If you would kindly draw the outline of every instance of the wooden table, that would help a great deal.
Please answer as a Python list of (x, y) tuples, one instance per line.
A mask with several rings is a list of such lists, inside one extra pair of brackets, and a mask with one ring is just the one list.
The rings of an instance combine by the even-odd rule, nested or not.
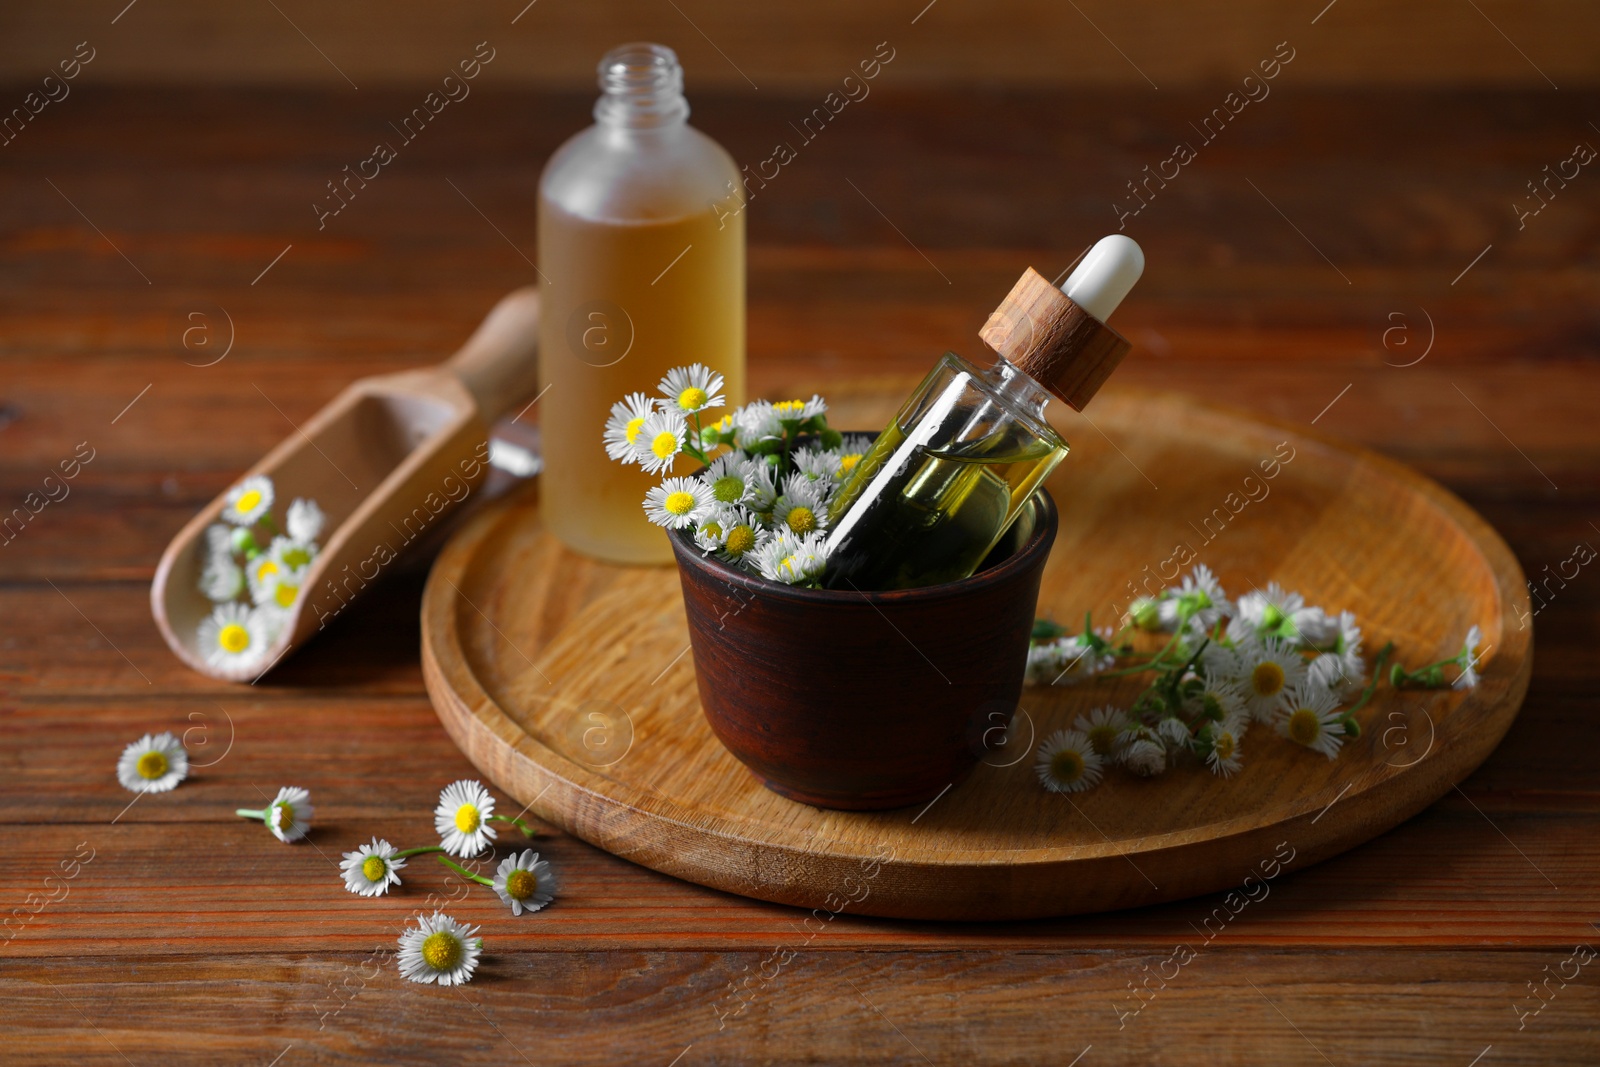
[[(6, 148), (0, 179), (0, 503), (8, 514), (84, 441), (94, 460), (0, 549), (0, 799), (6, 849), (0, 899), (16, 918), (0, 951), (1, 1060), (9, 1064), (428, 1063), (1260, 1063), (1573, 1064), (1600, 1061), (1600, 964), (1559, 985), (1576, 946), (1600, 944), (1600, 805), (1596, 574), (1567, 562), (1580, 542), (1600, 545), (1597, 178), (1584, 172), (1520, 229), (1511, 205), (1579, 140), (1600, 144), (1593, 92), (1476, 95), (1279, 91), (1241, 116), (1129, 221), (1151, 267), (1117, 324), (1137, 345), (1120, 378), (1313, 423), (1412, 463), (1458, 492), (1505, 534), (1531, 576), (1557, 575), (1539, 618), (1536, 669), (1523, 715), (1489, 763), (1421, 817), (1324, 865), (1285, 876), (1152, 996), (1169, 959), (1220, 899), (1053, 922), (955, 927), (838, 917), (808, 941), (798, 912), (681, 884), (553, 832), (539, 844), (566, 882), (549, 912), (514, 923), (483, 889), (452, 908), (492, 937), (479, 978), (454, 992), (400, 981), (390, 954), (402, 922), (444, 874), (416, 861), (409, 894), (371, 902), (346, 893), (332, 864), (369, 834), (427, 844), (437, 789), (474, 771), (447, 740), (424, 694), (417, 659), (421, 565), (399, 574), (259, 686), (223, 686), (184, 670), (157, 639), (146, 595), (158, 552), (183, 521), (352, 377), (435, 360), (455, 347), (498, 294), (533, 278), (535, 176), (546, 154), (586, 120), (591, 97), (478, 94), (439, 120), (319, 233), (310, 204), (414, 102), (407, 93), (104, 90), (85, 84)], [(974, 350), (977, 326), (1025, 264), (1054, 277), (1117, 219), (1112, 206), (1212, 102), (1205, 93), (909, 94), (886, 85), (818, 137), (751, 205), (750, 344), (754, 386), (769, 395), (918, 373), (944, 347)], [(695, 120), (745, 162), (764, 158), (814, 100), (763, 93), (694, 98)], [(200, 770), (175, 792), (130, 801), (113, 774), (123, 744), (159, 729), (186, 732)], [(286, 848), (231, 813), (292, 782), (313, 790), (318, 827), (307, 845)], [(206, 324), (220, 347), (230, 319), (235, 343), (220, 363), (176, 340), (186, 325)], [(776, 945), (801, 946), (774, 978), (745, 984)], [(70, 882), (44, 881), (61, 862), (93, 854)]]

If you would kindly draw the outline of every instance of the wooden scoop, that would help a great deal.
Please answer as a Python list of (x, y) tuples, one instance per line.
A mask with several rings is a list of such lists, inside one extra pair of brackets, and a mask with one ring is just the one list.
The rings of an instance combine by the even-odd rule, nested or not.
[(281, 527), (291, 500), (312, 498), (326, 514), (318, 555), (309, 568), (299, 595), (266, 648), (240, 662), (218, 663), (198, 643), (198, 627), (215, 607), (197, 585), (207, 555), (206, 528), (220, 522), (226, 496), (218, 498), (185, 526), (163, 553), (151, 589), (152, 612), (162, 635), (178, 657), (195, 670), (226, 681), (252, 681), (336, 617), (346, 605), (476, 490), (487, 474), (489, 428), (496, 418), (530, 395), (536, 386), (539, 297), (533, 286), (505, 296), (451, 360), (437, 367), (357, 380), (247, 473), (269, 476), (275, 488), (274, 515)]

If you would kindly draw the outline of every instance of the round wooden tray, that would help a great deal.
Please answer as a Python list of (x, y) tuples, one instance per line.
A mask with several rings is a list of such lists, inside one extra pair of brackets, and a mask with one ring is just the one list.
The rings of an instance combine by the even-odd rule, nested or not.
[[(817, 810), (769, 792), (716, 741), (700, 711), (676, 570), (609, 566), (568, 552), (542, 529), (533, 486), (473, 518), (438, 557), (422, 606), (423, 661), (428, 690), (448, 733), (490, 780), (541, 817), (621, 857), (717, 889), (818, 910), (921, 919), (1002, 920), (1122, 908), (1218, 890), (1316, 862), (1383, 832), (1424, 808), (1484, 761), (1515, 718), (1531, 673), (1531, 630), (1517, 625), (1529, 608), (1523, 575), (1507, 546), (1485, 522), (1445, 489), (1400, 464), (1304, 431), (1264, 423), (1172, 396), (1112, 391), (1097, 399), (1090, 424), (1067, 411), (1061, 420), (1075, 451), (1048, 483), (1063, 519), (1043, 585), (1038, 612), (1069, 624), (1091, 609), (1104, 625), (1148, 577), (1154, 589), (1184, 547), (1213, 568), (1233, 596), (1274, 579), (1325, 608), (1357, 613), (1369, 656), (1390, 639), (1411, 666), (1448, 657), (1475, 623), (1489, 646), (1480, 686), (1468, 692), (1382, 689), (1360, 718), (1365, 731), (1332, 762), (1255, 725), (1243, 741), (1244, 769), (1227, 782), (1190, 763), (1148, 781), (1114, 768), (1096, 789), (1070, 798), (1038, 787), (1031, 756), (1040, 739), (1097, 705), (1129, 702), (1143, 685), (1137, 676), (1071, 688), (1027, 689), (1004, 748), (990, 754), (971, 777), (923, 807), (871, 814)], [(834, 396), (834, 425), (878, 428), (891, 413), (900, 391)]]

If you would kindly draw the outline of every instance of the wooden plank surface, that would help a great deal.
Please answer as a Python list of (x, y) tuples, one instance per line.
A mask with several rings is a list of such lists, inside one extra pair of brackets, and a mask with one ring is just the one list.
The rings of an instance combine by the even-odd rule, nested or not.
[[(6, 149), (0, 199), (0, 504), (16, 504), (82, 440), (98, 451), (71, 489), (0, 549), (1, 903), (18, 908), (85, 841), (96, 859), (0, 949), (6, 1063), (449, 1063), (1052, 1062), (1111, 1063), (1590, 1063), (1600, 1058), (1595, 973), (1587, 967), (1519, 1030), (1535, 985), (1600, 936), (1600, 721), (1595, 718), (1596, 577), (1585, 567), (1541, 611), (1530, 694), (1514, 730), (1478, 773), (1419, 817), (1349, 854), (1282, 879), (1134, 1017), (1135, 992), (1222, 898), (1050, 923), (940, 926), (839, 917), (808, 942), (800, 912), (681, 884), (554, 833), (541, 841), (567, 880), (554, 908), (513, 924), (484, 890), (458, 907), (492, 939), (484, 974), (459, 994), (402, 983), (382, 951), (427, 893), (451, 894), (442, 871), (415, 864), (415, 893), (370, 903), (345, 893), (329, 860), (372, 832), (423, 843), (437, 787), (470, 771), (426, 703), (417, 662), (420, 568), (398, 575), (257, 688), (228, 687), (183, 670), (162, 647), (148, 613), (147, 587), (159, 550), (192, 512), (354, 377), (433, 362), (456, 347), (496, 297), (533, 277), (533, 181), (544, 155), (587, 118), (588, 95), (482, 94), (319, 234), (309, 202), (411, 95), (107, 89), (86, 83)], [(1586, 173), (1519, 231), (1509, 203), (1582, 138), (1600, 97), (1548, 90), (1518, 94), (1277, 92), (1130, 223), (1152, 266), (1117, 325), (1137, 346), (1118, 377), (1308, 423), (1410, 462), (1459, 493), (1504, 534), (1531, 578), (1556, 571), (1580, 540), (1600, 545), (1600, 436), (1594, 428), (1600, 230)], [(1212, 101), (1204, 94), (901, 93), (880, 93), (806, 151), (751, 208), (751, 380), (764, 393), (911, 376), (947, 346), (971, 352), (984, 315), (1027, 263), (1052, 277), (1116, 219), (1110, 203)], [(122, 744), (146, 730), (206, 728), (199, 763), (221, 756), (231, 717), (234, 747), (174, 793), (129, 803), (111, 771)], [(760, 159), (805, 97), (697, 96), (695, 117), (742, 161)], [(283, 847), (229, 812), (287, 781), (312, 786), (320, 810), (312, 847)], [(172, 325), (202, 300), (226, 309), (238, 328), (235, 349), (215, 367), (186, 367)], [(1437, 328), (1432, 351), (1383, 344), (1396, 312), (1420, 345), (1427, 311)], [(800, 950), (772, 979), (771, 952)]]

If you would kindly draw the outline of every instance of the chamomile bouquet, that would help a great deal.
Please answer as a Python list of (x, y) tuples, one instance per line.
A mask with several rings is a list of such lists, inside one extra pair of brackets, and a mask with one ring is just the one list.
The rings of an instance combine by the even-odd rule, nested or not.
[[(689, 530), (699, 550), (768, 580), (790, 585), (817, 586), (827, 567), (825, 537), (829, 523), (829, 505), (871, 445), (868, 437), (842, 434), (827, 425), (825, 400), (754, 401), (718, 418), (707, 413), (726, 406), (723, 375), (699, 363), (671, 370), (659, 383), (657, 397), (636, 391), (614, 405), (604, 431), (605, 451), (615, 461), (638, 464), (648, 473), (669, 475), (642, 502), (649, 521), (673, 531)], [(686, 456), (704, 467), (694, 475), (673, 475), (674, 465)]]

